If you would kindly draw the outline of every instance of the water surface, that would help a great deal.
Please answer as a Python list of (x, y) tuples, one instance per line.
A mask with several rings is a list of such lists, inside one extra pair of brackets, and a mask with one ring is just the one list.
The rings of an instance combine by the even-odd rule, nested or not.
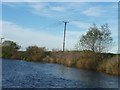
[(75, 68), (70, 67), (66, 67), (62, 65), (56, 64), (42, 63), (28, 62), (20, 60), (4, 60), (6, 59), (2, 60), (2, 84), (3, 88), (14, 88), (12, 87), (19, 88), (118, 88), (118, 77), (96, 72), (94, 71), (83, 70)]

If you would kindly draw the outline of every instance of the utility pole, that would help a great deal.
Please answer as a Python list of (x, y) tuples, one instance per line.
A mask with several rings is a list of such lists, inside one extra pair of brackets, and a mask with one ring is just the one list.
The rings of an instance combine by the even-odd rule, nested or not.
[(65, 50), (65, 42), (66, 32), (66, 27), (68, 22), (69, 24), (69, 21), (63, 21), (64, 25), (64, 31), (63, 44), (63, 53)]
[(2, 46), (2, 40), (5, 38), (0, 38), (0, 43)]

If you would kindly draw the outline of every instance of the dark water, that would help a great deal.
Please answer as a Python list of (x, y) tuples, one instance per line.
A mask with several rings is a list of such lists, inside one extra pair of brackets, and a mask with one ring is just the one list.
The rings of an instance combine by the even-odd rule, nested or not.
[(70, 88), (77, 88), (75, 87), (82, 88), (118, 88), (118, 77), (116, 76), (112, 76), (101, 73), (96, 72), (92, 71), (82, 70), (74, 68), (66, 67), (62, 65), (54, 64), (49, 64), (29, 62), (24, 61), (6, 60), (2, 60), (2, 84), (3, 88), (65, 88), (63, 87)]

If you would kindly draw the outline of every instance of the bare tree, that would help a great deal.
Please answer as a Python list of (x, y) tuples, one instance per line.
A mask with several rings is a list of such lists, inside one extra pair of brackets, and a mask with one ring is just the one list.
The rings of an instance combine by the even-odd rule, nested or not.
[(98, 28), (94, 23), (93, 26), (89, 28), (89, 30), (84, 36), (83, 34), (79, 41), (77, 45), (77, 47), (83, 46), (81, 47), (84, 48), (86, 50), (91, 50), (95, 52), (101, 52), (106, 51), (111, 44), (113, 40), (111, 36), (111, 33), (109, 28), (107, 24), (102, 25), (101, 28)]

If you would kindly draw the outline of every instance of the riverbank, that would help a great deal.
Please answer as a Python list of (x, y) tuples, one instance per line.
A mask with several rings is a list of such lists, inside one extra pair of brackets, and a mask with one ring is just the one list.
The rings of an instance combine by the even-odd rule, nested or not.
[(92, 70), (105, 73), (107, 74), (120, 76), (120, 68), (119, 63), (120, 59), (120, 55), (108, 53), (97, 53), (90, 51), (64, 51), (66, 52), (58, 51), (46, 51), (46, 52), (41, 50), (41, 52), (34, 52), (34, 50), (29, 51), (31, 52), (25, 51), (27, 52), (19, 52), (21, 51), (14, 53), (14, 54), (11, 58), (11, 59), (15, 59), (29, 61), (41, 62), (48, 63), (55, 63), (64, 65), (68, 67), (74, 67), (82, 69)]
[(70, 67), (74, 67), (82, 69), (92, 70), (105, 73), (107, 74), (116, 75), (120, 76), (118, 75), (120, 75), (119, 71), (120, 73), (119, 60), (120, 62), (119, 55), (117, 55), (109, 53), (97, 53), (89, 51), (84, 51), (80, 52), (78, 51), (70, 52), (72, 51), (67, 51), (65, 52), (51, 52), (51, 54), (43, 59), (42, 58), (42, 62), (53, 63), (63, 64), (64, 65)]

